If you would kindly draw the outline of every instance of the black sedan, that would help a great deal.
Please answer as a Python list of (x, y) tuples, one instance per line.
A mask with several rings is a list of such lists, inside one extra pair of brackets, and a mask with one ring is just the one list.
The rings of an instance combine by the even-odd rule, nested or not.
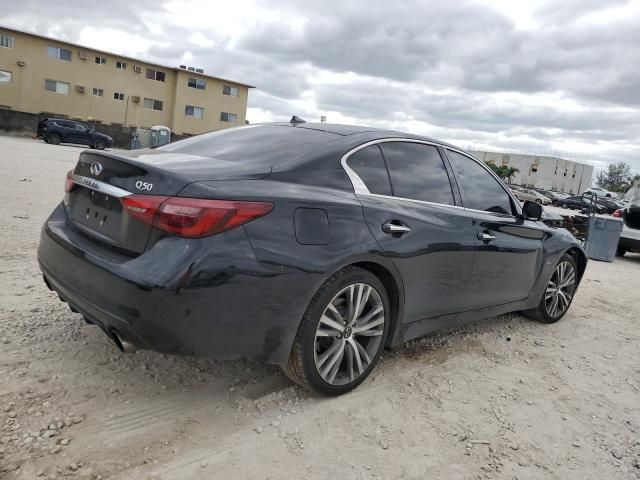
[[(589, 197), (573, 196), (564, 199), (556, 203), (562, 208), (566, 208), (574, 210), (588, 210), (594, 207), (597, 214), (607, 214), (609, 209), (605, 205), (601, 203), (599, 198), (594, 206)], [(614, 208), (611, 213), (616, 210)]]
[(90, 323), (100, 326), (124, 352), (140, 348), (166, 352), (229, 358), (246, 357), (280, 365), (295, 382), (326, 395), (337, 395), (355, 388), (371, 372), (382, 350), (437, 330), (512, 311), (522, 311), (545, 324), (557, 321), (567, 313), (586, 266), (586, 256), (576, 239), (567, 231), (540, 222), (542, 207), (530, 201), (522, 205), (485, 165), (458, 148), (430, 138), (370, 128), (298, 122), (247, 126), (205, 134), (151, 150), (134, 151), (127, 155), (85, 151), (67, 177), (65, 198), (44, 224), (38, 255), (46, 284)]

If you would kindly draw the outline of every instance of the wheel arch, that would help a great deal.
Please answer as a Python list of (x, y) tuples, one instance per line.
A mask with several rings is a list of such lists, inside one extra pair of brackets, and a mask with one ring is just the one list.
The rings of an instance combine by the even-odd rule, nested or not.
[(579, 284), (585, 271), (588, 260), (586, 255), (584, 251), (580, 248), (576, 246), (570, 248), (564, 252), (570, 255), (575, 259), (578, 269), (578, 282)]
[(404, 298), (402, 284), (398, 273), (394, 274), (388, 267), (380, 263), (369, 260), (362, 260), (341, 267), (354, 266), (368, 271), (375, 275), (383, 284), (386, 290), (390, 305), (391, 310), (390, 315), (390, 331), (386, 341), (385, 347), (388, 347), (395, 343), (401, 322), (404, 303)]

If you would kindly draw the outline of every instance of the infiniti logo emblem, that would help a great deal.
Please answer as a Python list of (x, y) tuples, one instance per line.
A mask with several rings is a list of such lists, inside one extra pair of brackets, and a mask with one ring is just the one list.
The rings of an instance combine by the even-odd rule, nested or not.
[(90, 173), (94, 176), (96, 177), (100, 175), (103, 169), (102, 165), (98, 162), (93, 162), (90, 167)]

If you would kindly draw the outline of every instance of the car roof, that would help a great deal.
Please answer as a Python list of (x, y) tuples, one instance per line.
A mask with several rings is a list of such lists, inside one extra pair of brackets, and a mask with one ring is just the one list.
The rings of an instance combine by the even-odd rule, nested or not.
[(84, 122), (72, 119), (66, 118), (54, 117), (50, 117), (43, 120), (47, 121), (45, 120), (58, 121), (67, 121), (77, 123), (84, 123)]
[(300, 123), (278, 122), (263, 123), (254, 125), (272, 125), (293, 128), (312, 130), (343, 136), (361, 136), (369, 139), (378, 138), (403, 138), (420, 140), (434, 143), (457, 150), (464, 150), (459, 147), (431, 137), (388, 129), (356, 125), (335, 124), (308, 122)]

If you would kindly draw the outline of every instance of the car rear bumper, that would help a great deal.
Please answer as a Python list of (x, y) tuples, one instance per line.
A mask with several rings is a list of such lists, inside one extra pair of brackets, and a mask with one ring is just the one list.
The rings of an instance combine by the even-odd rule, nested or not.
[(96, 252), (96, 244), (67, 225), (64, 207), (58, 206), (42, 229), (38, 258), (47, 285), (76, 311), (111, 336), (116, 332), (123, 339), (142, 349), (226, 359), (248, 358), (276, 364), (286, 364), (298, 325), (306, 307), (304, 302), (292, 302), (289, 293), (305, 286), (306, 282), (294, 274), (274, 274), (273, 269), (266, 270), (256, 260), (244, 228), (239, 228), (205, 239), (164, 238), (143, 254), (135, 258), (125, 257), (108, 251)]
[(629, 250), (640, 251), (640, 229), (634, 229), (630, 228), (625, 224), (623, 227), (619, 241), (619, 246), (629, 249)]

